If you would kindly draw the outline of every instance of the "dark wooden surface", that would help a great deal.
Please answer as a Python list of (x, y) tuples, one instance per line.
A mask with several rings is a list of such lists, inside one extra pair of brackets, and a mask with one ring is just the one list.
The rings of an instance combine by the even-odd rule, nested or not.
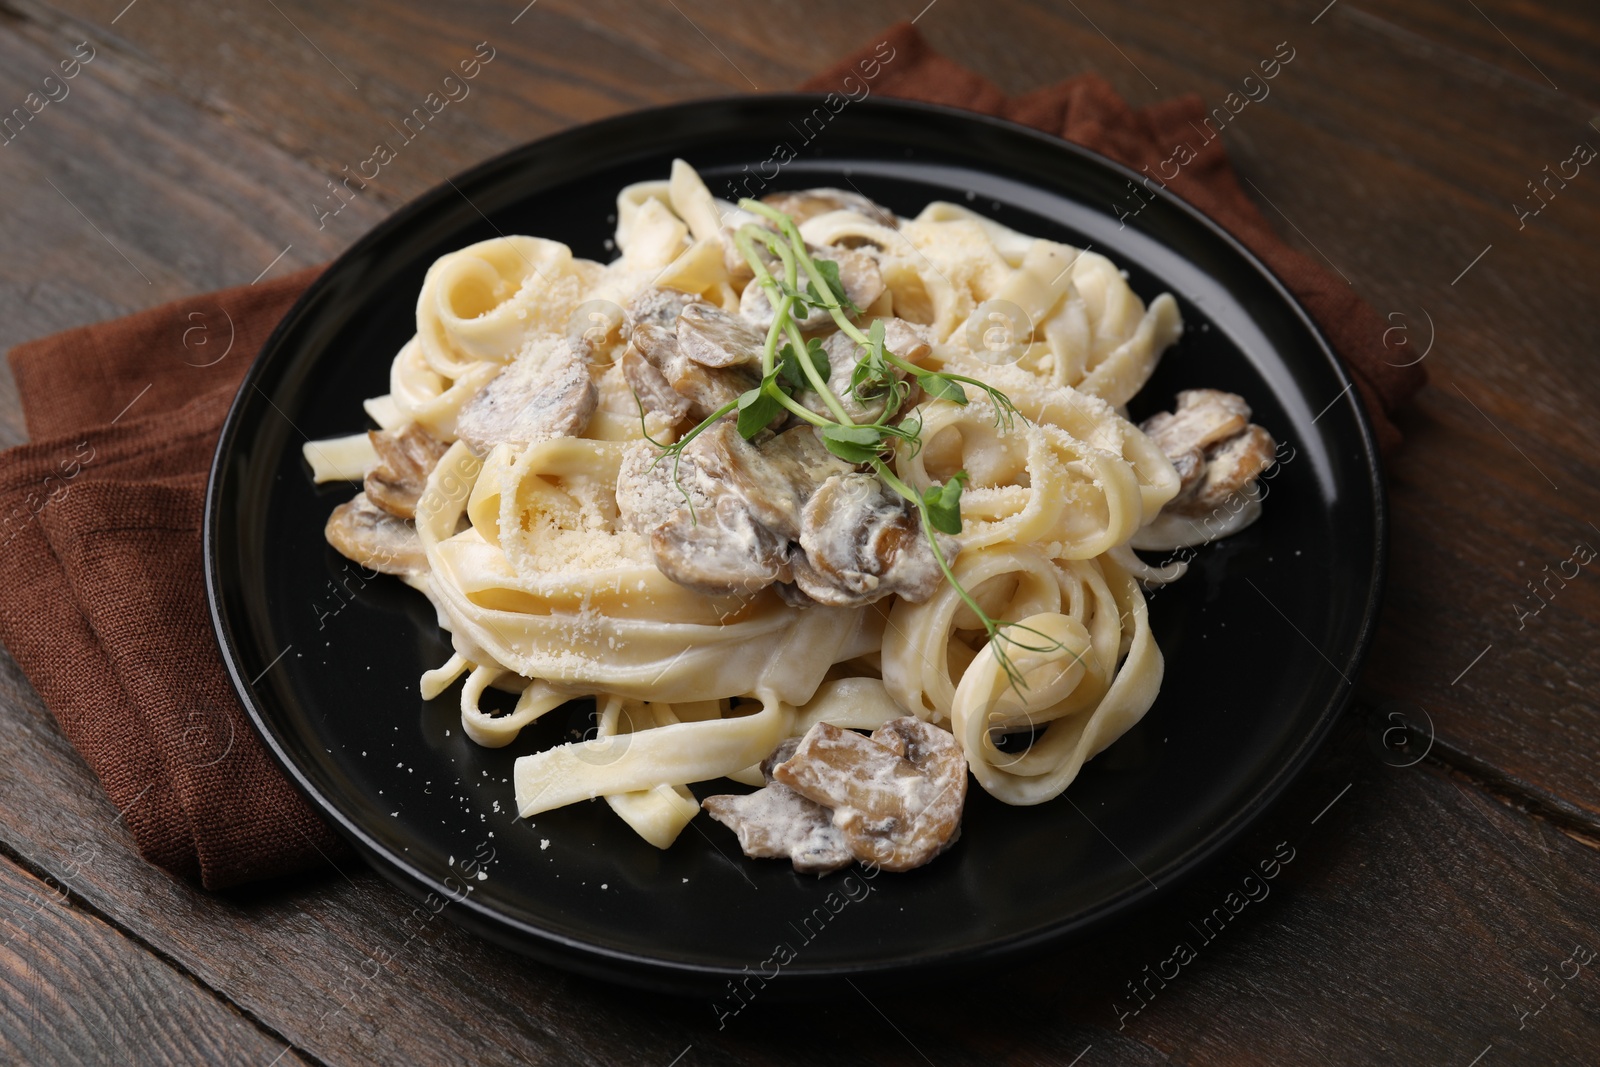
[[(1524, 584), (1557, 569), (1581, 540), (1599, 548), (1600, 165), (1587, 166), (1521, 229), (1512, 208), (1581, 141), (1600, 148), (1600, 15), (1588, 1), (1453, 0), (1244, 2), (937, 0), (918, 21), (934, 45), (1015, 92), (1093, 69), (1138, 104), (1193, 90), (1215, 104), (1283, 40), (1297, 58), (1223, 135), (1238, 169), (1286, 239), (1325, 261), (1390, 319), (1395, 362), (1425, 356), (1434, 381), (1402, 423), (1410, 443), (1392, 470), (1394, 533), (1388, 603), (1357, 707), (1285, 802), (1232, 856), (1133, 926), (967, 987), (916, 991), (841, 987), (838, 1002), (816, 1009), (758, 1003), (719, 1031), (710, 1005), (624, 991), (517, 960), (438, 919), (372, 978), (370, 955), (395, 948), (409, 904), (364, 868), (208, 896), (147, 866), (134, 851), (116, 813), (9, 658), (0, 674), (0, 1059), (18, 1062), (837, 1064), (1590, 1064), (1600, 1059), (1600, 959), (1571, 976), (1575, 947), (1600, 951), (1600, 574), (1588, 566), (1539, 607)], [(712, 94), (788, 88), (924, 2), (818, 0), (804, 4), (576, 0), (438, 5), (272, 3), (216, 6), (198, 0), (0, 0), (0, 113), (18, 105), (83, 40), (95, 58), (0, 156), (0, 346), (330, 257), (393, 208), (478, 159), (559, 128), (642, 106)], [(494, 63), (354, 202), (320, 229), (310, 205), (480, 40), (496, 48)], [(1280, 841), (1295, 854), (1267, 900), (1250, 906), (1138, 1012), (1129, 990)], [(1418, 764), (1377, 742), (1392, 710), (1420, 724)], [(0, 374), (0, 445), (26, 437), (9, 375)]]

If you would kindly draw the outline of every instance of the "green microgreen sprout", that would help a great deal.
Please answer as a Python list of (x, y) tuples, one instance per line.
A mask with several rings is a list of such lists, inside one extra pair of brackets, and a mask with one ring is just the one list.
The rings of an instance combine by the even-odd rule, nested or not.
[[(827, 451), (848, 462), (867, 467), (918, 512), (922, 530), (943, 576), (984, 627), (997, 662), (1018, 694), (1028, 685), (1002, 646), (1009, 644), (1028, 651), (1049, 652), (1064, 647), (1035, 628), (992, 618), (956, 578), (937, 536), (961, 533), (960, 499), (970, 476), (963, 470), (919, 493), (895, 474), (888, 462), (899, 448), (914, 456), (921, 446), (922, 418), (915, 411), (895, 421), (915, 382), (928, 397), (966, 406), (969, 401), (965, 386), (972, 386), (990, 397), (998, 428), (1007, 432), (1020, 413), (1004, 392), (972, 377), (915, 366), (886, 347), (884, 320), (874, 319), (864, 332), (850, 317), (863, 311), (849, 299), (836, 261), (814, 258), (790, 216), (756, 200), (744, 199), (738, 206), (775, 224), (776, 230), (749, 222), (734, 232), (734, 239), (774, 312), (761, 354), (759, 384), (723, 405), (673, 443), (662, 446), (655, 463), (673, 457), (673, 479), (694, 514), (693, 502), (677, 477), (683, 449), (716, 421), (736, 412), (736, 430), (748, 441), (786, 412), (816, 427)], [(844, 389), (861, 406), (883, 400), (883, 411), (872, 422), (852, 420), (831, 380), (833, 368), (820, 338), (804, 336), (796, 312), (807, 318), (814, 309), (826, 310), (837, 329), (857, 345), (855, 366)], [(794, 398), (809, 391), (815, 393), (828, 415), (819, 414)], [(1034, 645), (1012, 635), (1011, 631), (1031, 632), (1047, 644)]]

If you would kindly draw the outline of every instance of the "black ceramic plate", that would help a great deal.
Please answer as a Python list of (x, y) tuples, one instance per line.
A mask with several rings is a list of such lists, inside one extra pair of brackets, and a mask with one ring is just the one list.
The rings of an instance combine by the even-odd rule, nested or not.
[[(1349, 381), (1301, 308), (1257, 261), (1195, 211), (1161, 194), (1136, 213), (1129, 173), (1088, 152), (1017, 126), (940, 108), (868, 99), (831, 115), (816, 97), (780, 96), (708, 101), (624, 116), (569, 131), (487, 162), (399, 211), (344, 254), (286, 315), (249, 373), (223, 431), (212, 473), (205, 529), (208, 589), (219, 641), (242, 700), (270, 748), (306, 794), (389, 878), (494, 940), (584, 972), (672, 990), (720, 986), (728, 975), (770, 968), (780, 943), (794, 950), (782, 984), (792, 990), (838, 974), (947, 969), (1080, 935), (1146, 899), (1218, 850), (1271, 802), (1303, 766), (1346, 701), (1375, 619), (1386, 539), (1375, 446)], [(1186, 579), (1151, 596), (1150, 612), (1167, 668), (1162, 694), (1144, 720), (1085, 770), (1064, 798), (1033, 808), (1007, 808), (973, 787), (960, 842), (930, 866), (905, 875), (799, 877), (784, 862), (744, 860), (730, 831), (702, 816), (665, 852), (644, 843), (599, 801), (516, 821), (510, 779), (514, 758), (587, 727), (587, 708), (556, 711), (509, 749), (480, 749), (460, 732), (456, 688), (432, 702), (419, 699), (418, 674), (445, 661), (450, 649), (426, 600), (388, 577), (361, 584), (321, 537), (326, 516), (351, 488), (311, 485), (301, 442), (366, 428), (360, 400), (386, 391), (391, 357), (414, 330), (414, 305), (426, 269), (439, 254), (500, 234), (532, 234), (567, 242), (578, 256), (609, 260), (615, 193), (631, 181), (664, 178), (675, 155), (694, 163), (716, 194), (815, 186), (854, 188), (905, 215), (938, 198), (964, 204), (1025, 233), (1093, 247), (1114, 259), (1146, 302), (1165, 290), (1177, 296), (1188, 329), (1134, 405), (1135, 418), (1169, 404), (1176, 390), (1207, 385), (1241, 393), (1285, 449), (1261, 520), (1240, 535), (1200, 550)]]

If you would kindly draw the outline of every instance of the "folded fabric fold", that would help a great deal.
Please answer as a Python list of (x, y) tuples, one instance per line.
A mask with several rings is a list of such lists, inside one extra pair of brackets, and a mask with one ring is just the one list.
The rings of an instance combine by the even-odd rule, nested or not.
[(307, 271), (268, 284), (220, 292), (20, 346), (10, 356), (33, 442), (0, 456), (0, 633), (2, 640), (105, 788), (140, 849), (151, 861), (213, 889), (317, 866), (346, 850), (272, 761), (238, 704), (213, 638), (203, 585), (201, 530), (206, 478), (220, 426), (243, 373), (274, 325), (316, 273)]
[[(220, 426), (243, 374), (280, 318), (319, 271), (317, 267), (270, 282), (207, 294), (18, 346), (9, 355), (32, 441), (0, 457), (0, 638), (100, 780), (143, 853), (154, 863), (213, 889), (293, 872), (338, 858), (348, 851), (274, 763), (235, 698), (211, 629), (204, 591), (201, 533), (205, 483)], [(1000, 115), (1079, 142), (1139, 170), (1168, 157), (1205, 112), (1193, 96), (1134, 111), (1100, 78), (1089, 74), (1015, 98), (935, 51), (904, 22), (803, 86), (816, 91), (843, 89), (869, 58), (876, 62), (872, 91)], [(1385, 361), (1382, 320), (1341, 281), (1282, 243), (1239, 187), (1219, 141), (1206, 141), (1168, 187), (1224, 226), (1266, 262), (1302, 301), (1349, 365), (1386, 450), (1400, 441), (1389, 417), (1424, 381), (1420, 367), (1398, 368)]]

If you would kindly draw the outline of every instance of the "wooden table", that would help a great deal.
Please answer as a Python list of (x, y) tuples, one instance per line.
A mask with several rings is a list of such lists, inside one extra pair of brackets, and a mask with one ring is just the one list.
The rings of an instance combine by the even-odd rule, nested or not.
[[(1286, 239), (1325, 261), (1389, 319), (1395, 362), (1425, 357), (1433, 381), (1403, 423), (1410, 444), (1392, 468), (1392, 572), (1380, 636), (1352, 712), (1285, 802), (1228, 858), (1131, 927), (971, 986), (905, 995), (851, 991), (823, 1008), (758, 1003), (719, 1031), (708, 1003), (636, 994), (530, 964), (444, 923), (432, 924), (343, 1010), (348, 982), (411, 906), (370, 871), (356, 869), (208, 896), (142, 862), (111, 805), (8, 657), (0, 696), (0, 1061), (39, 1063), (736, 1063), (1287, 1064), (1291, 1063), (1588, 1064), (1600, 1061), (1600, 962), (1580, 963), (1600, 949), (1600, 573), (1541, 584), (1584, 542), (1600, 548), (1600, 396), (1593, 357), (1600, 342), (1600, 165), (1531, 190), (1585, 142), (1600, 148), (1600, 14), (1590, 2), (1271, 0), (1264, 2), (934, 0), (918, 23), (934, 45), (1016, 92), (1092, 69), (1137, 104), (1194, 91), (1214, 105), (1285, 40), (1297, 58), (1222, 136), (1237, 167)], [(396, 206), (483, 157), (573, 124), (669, 100), (791, 86), (925, 2), (819, 0), (803, 5), (578, 0), (409, 6), (391, 3), (214, 5), (198, 0), (8, 0), (0, 9), (0, 109), (10, 111), (83, 41), (81, 73), (0, 154), (0, 346), (330, 258)], [(357, 199), (321, 226), (312, 204), (481, 40), (496, 49), (494, 65)], [(1149, 983), (1147, 973), (1280, 841), (1295, 853), (1269, 898), (1242, 914), (1170, 983)], [(0, 387), (0, 444), (25, 439), (9, 374)], [(1421, 731), (1403, 753), (1383, 743), (1401, 721)]]

